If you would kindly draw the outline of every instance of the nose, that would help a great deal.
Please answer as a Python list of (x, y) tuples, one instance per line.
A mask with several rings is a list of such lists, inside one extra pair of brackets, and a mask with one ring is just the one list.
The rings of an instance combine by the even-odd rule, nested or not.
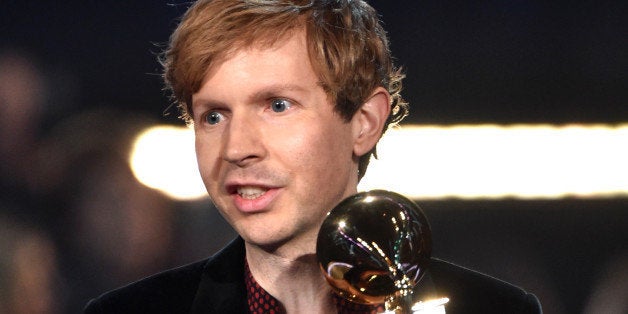
[(233, 114), (225, 131), (223, 139), (222, 158), (226, 161), (241, 167), (244, 167), (257, 161), (263, 157), (264, 153), (264, 148), (261, 134), (255, 119), (249, 116), (245, 113), (240, 114)]

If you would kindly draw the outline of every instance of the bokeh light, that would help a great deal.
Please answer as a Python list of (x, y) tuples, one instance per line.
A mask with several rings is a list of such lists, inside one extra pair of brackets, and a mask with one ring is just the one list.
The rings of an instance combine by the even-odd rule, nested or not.
[[(628, 195), (628, 124), (612, 125), (522, 125), (454, 125), (448, 126), (428, 125), (424, 126), (406, 125), (389, 130), (378, 145), (378, 159), (373, 159), (365, 176), (359, 186), (359, 190), (388, 189), (416, 199), (457, 198), (469, 199), (492, 198), (550, 199), (568, 197), (611, 197)], [(187, 127), (155, 126), (139, 135), (131, 159), (132, 168), (140, 181), (177, 199), (196, 199), (207, 195), (198, 173), (193, 144), (193, 131)]]

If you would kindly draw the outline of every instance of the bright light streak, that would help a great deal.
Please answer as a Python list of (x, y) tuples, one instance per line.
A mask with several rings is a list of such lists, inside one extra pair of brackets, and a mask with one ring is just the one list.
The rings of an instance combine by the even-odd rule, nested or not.
[[(445, 308), (445, 304), (449, 302), (449, 298), (443, 298), (439, 299), (425, 301), (421, 301), (415, 304), (411, 308), (414, 314), (446, 314)], [(395, 311), (386, 311), (382, 314), (395, 314)]]
[[(360, 190), (385, 189), (397, 192), (414, 199), (459, 198), (558, 198), (570, 196), (581, 197), (599, 197), (628, 196), (628, 124), (614, 126), (604, 125), (572, 125), (562, 126), (540, 125), (524, 125), (502, 126), (495, 125), (405, 126), (388, 131), (378, 146), (379, 160), (372, 160), (365, 177), (359, 185)], [(194, 199), (206, 196), (205, 189), (199, 176), (194, 151), (194, 135), (191, 129), (183, 127), (162, 126), (149, 129), (138, 137), (131, 160), (132, 167), (138, 179), (145, 184), (162, 191), (176, 199)]]
[(517, 125), (509, 126), (487, 125), (427, 126), (409, 126), (390, 130), (378, 145), (379, 160), (373, 160), (360, 186), (361, 191), (379, 188), (392, 190), (415, 199), (429, 199), (450, 197), (461, 198), (557, 198), (570, 196), (591, 197), (628, 196), (628, 124), (618, 126), (592, 125), (572, 125), (562, 126), (540, 125)]
[(164, 126), (156, 126), (147, 129), (137, 136), (130, 158), (131, 167), (136, 177), (141, 183), (156, 189), (177, 200), (192, 200), (201, 198), (207, 195), (198, 170), (196, 158), (194, 151), (194, 137), (193, 130), (186, 127)]
[(445, 308), (445, 304), (449, 302), (449, 298), (439, 298), (441, 299), (430, 300), (422, 302), (417, 303), (412, 306), (413, 314), (446, 314)]

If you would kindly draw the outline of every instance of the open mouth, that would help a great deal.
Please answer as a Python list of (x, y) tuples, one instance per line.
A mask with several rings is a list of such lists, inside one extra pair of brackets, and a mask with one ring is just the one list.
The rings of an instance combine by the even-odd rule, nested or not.
[(252, 200), (260, 197), (266, 193), (268, 189), (263, 188), (259, 187), (247, 186), (241, 186), (236, 189), (236, 193), (241, 197), (244, 199)]

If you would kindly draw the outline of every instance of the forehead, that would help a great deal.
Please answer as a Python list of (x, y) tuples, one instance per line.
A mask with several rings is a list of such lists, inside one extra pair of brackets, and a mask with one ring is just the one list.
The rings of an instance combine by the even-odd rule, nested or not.
[(312, 87), (320, 86), (319, 79), (314, 70), (310, 61), (304, 31), (293, 32), (270, 44), (262, 42), (249, 45), (238, 49), (226, 54), (211, 66), (204, 77), (200, 90), (193, 95), (202, 94), (213, 89), (213, 93), (220, 92), (220, 88), (232, 85), (249, 89), (257, 86), (272, 85), (284, 85), (289, 84), (293, 86)]

